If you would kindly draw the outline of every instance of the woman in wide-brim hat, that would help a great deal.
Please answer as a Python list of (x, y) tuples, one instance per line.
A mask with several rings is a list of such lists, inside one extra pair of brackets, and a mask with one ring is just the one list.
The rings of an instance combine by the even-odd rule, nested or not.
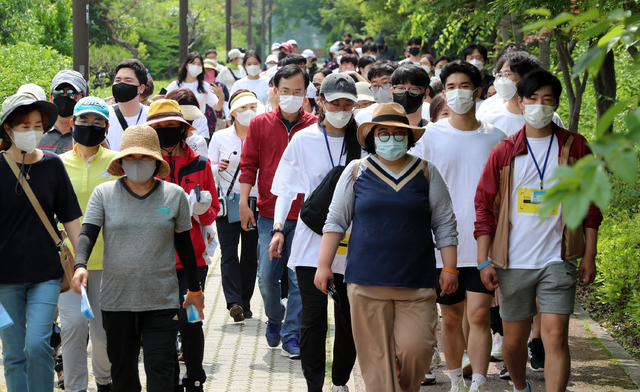
[[(42, 208), (47, 219), (57, 232), (56, 217), (61, 222), (74, 246), (80, 230), (79, 218), (83, 215), (62, 161), (56, 154), (36, 148), (45, 131), (52, 127), (58, 116), (57, 108), (53, 103), (37, 100), (31, 94), (17, 94), (5, 99), (0, 114), (0, 127), (1, 149), (6, 151), (0, 155), (0, 196), (2, 200), (0, 211), (0, 303), (3, 308), (0, 312), (12, 318), (13, 324), (0, 330), (3, 353), (3, 362), (7, 388), (11, 391), (52, 391), (54, 375), (53, 349), (50, 345), (51, 328), (58, 300), (63, 272), (57, 245), (43, 224), (29, 198), (25, 188), (28, 184)], [(18, 166), (18, 173), (14, 174), (10, 164)]]
[[(107, 170), (110, 175), (125, 177), (97, 186), (89, 200), (76, 250), (76, 271), (72, 282), (75, 291), (80, 293), (80, 284), (86, 287), (87, 277), (86, 263), (96, 239), (102, 228), (104, 243), (102, 286), (100, 299), (104, 326), (107, 336), (107, 351), (111, 364), (113, 390), (139, 389), (138, 358), (141, 342), (145, 353), (144, 358), (149, 390), (172, 390), (174, 374), (173, 357), (175, 353), (175, 339), (178, 329), (178, 309), (192, 303), (203, 317), (204, 298), (198, 278), (196, 258), (189, 232), (191, 228), (191, 217), (188, 200), (182, 188), (154, 176), (167, 177), (170, 170), (162, 155), (156, 130), (146, 125), (136, 125), (126, 129), (122, 137), (121, 150), (111, 161)], [(176, 251), (180, 258), (187, 276), (189, 290), (184, 303), (179, 303), (178, 281), (175, 273)]]
[[(451, 293), (457, 286), (456, 253), (457, 239), (456, 222), (447, 186), (435, 165), (406, 153), (425, 132), (422, 128), (410, 126), (403, 107), (397, 103), (379, 104), (373, 112), (372, 121), (359, 125), (357, 136), (360, 143), (370, 156), (347, 166), (336, 187), (324, 230), (315, 282), (319, 289), (326, 292), (327, 282), (333, 278), (331, 263), (345, 232), (352, 225), (347, 254), (345, 277), (351, 309), (353, 335), (367, 391), (418, 391), (423, 377), (428, 371), (436, 340), (433, 332), (437, 318), (435, 288), (438, 283), (444, 293)], [(446, 266), (438, 281), (432, 232)]]

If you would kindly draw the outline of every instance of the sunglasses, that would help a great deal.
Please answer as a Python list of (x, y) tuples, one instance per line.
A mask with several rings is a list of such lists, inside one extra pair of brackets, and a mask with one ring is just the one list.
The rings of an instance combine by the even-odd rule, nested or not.
[(75, 99), (80, 96), (80, 93), (79, 93), (74, 90), (70, 88), (68, 89), (58, 90), (54, 90), (52, 93), (53, 98), (59, 98), (66, 95), (68, 97), (72, 99)]

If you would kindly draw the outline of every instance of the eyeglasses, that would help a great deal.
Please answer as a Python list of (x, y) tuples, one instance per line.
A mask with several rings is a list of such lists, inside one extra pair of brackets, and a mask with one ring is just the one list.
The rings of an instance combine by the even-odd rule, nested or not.
[(70, 88), (68, 89), (58, 90), (54, 90), (52, 93), (53, 98), (59, 98), (66, 95), (68, 97), (75, 100), (75, 99), (81, 95), (81, 94)]
[(410, 95), (415, 96), (417, 96), (423, 94), (426, 89), (423, 87), (412, 87), (407, 89), (407, 88), (400, 86), (394, 86), (393, 88), (393, 92), (398, 95), (402, 96), (408, 91)]
[(278, 90), (278, 95), (282, 96), (286, 96), (293, 95), (299, 97), (301, 97), (305, 95), (305, 91), (303, 90), (301, 90), (291, 91), (287, 89), (283, 89), (282, 91)]
[(102, 128), (106, 127), (106, 122), (104, 119), (96, 120), (92, 122), (89, 122), (88, 120), (81, 117), (78, 117), (75, 122), (76, 125), (83, 126), (92, 126), (96, 128)]
[(377, 137), (381, 142), (385, 142), (389, 141), (390, 137), (393, 136), (394, 140), (398, 142), (400, 142), (404, 141), (404, 140), (407, 135), (405, 132), (396, 132), (391, 135), (390, 133), (386, 132), (380, 132), (377, 136)]
[(341, 111), (345, 111), (349, 112), (354, 110), (355, 104), (351, 103), (345, 106), (338, 105), (328, 101), (327, 106), (332, 109), (331, 110), (332, 112)]
[(505, 78), (509, 78), (509, 76), (518, 75), (520, 74), (516, 72), (509, 71), (495, 72), (494, 70), (493, 75), (496, 78), (504, 77)]
[(389, 81), (388, 83), (386, 83), (374, 86), (375, 85), (372, 85), (368, 88), (373, 92), (377, 92), (380, 87), (384, 88), (385, 89), (390, 89), (392, 85), (391, 84)]

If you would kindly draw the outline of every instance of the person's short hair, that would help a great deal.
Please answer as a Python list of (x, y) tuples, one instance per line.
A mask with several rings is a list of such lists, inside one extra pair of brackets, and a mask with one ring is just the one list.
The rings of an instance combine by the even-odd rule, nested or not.
[[(376, 125), (370, 131), (365, 138), (365, 145), (362, 149), (371, 154), (376, 154), (375, 148), (374, 131), (380, 125)], [(413, 133), (410, 129), (407, 129), (408, 133), (408, 150), (415, 146), (415, 141)]]
[(391, 76), (399, 66), (396, 62), (388, 60), (377, 60), (370, 69), (367, 74), (367, 78), (371, 81), (376, 78), (388, 75)]
[(357, 67), (359, 62), (357, 56), (353, 54), (347, 54), (349, 55), (344, 55), (341, 59), (341, 64), (348, 63), (350, 63), (354, 65), (354, 68)]
[(309, 76), (300, 66), (293, 64), (289, 64), (284, 66), (278, 70), (273, 78), (274, 87), (278, 88), (281, 79), (287, 79), (296, 75), (302, 75), (304, 80), (304, 86), (305, 90), (308, 88), (310, 80), (309, 81)]
[(441, 92), (436, 95), (433, 98), (429, 108), (430, 116), (430, 122), (435, 122), (439, 114), (447, 104), (446, 100), (443, 94)]
[(146, 83), (144, 92), (140, 95), (144, 98), (147, 98), (153, 95), (153, 94), (155, 87), (153, 80), (153, 78), (149, 76), (148, 79), (147, 83)]
[(445, 60), (446, 61), (449, 63), (452, 61), (448, 56), (442, 55), (438, 57), (437, 57), (433, 65), (435, 68), (435, 65), (441, 61)]
[(422, 39), (419, 37), (411, 37), (407, 42), (407, 46), (415, 45), (419, 45), (422, 46)]
[(441, 71), (440, 76), (443, 85), (446, 87), (447, 78), (453, 74), (458, 73), (462, 73), (468, 76), (475, 88), (480, 88), (482, 81), (482, 76), (479, 70), (474, 66), (468, 62), (460, 60), (456, 60), (449, 63), (444, 66)]
[(262, 63), (260, 55), (257, 51), (253, 50), (249, 50), (245, 55), (242, 61), (242, 64), (243, 68), (246, 68), (246, 62), (247, 62), (249, 58), (254, 57), (261, 65)]
[(363, 45), (361, 49), (363, 54), (370, 52), (377, 53), (377, 46), (372, 42), (368, 42)]
[(375, 63), (375, 58), (369, 55), (365, 55), (358, 60), (358, 68), (362, 70), (363, 69), (370, 64)]
[(240, 46), (237, 46), (233, 49), (238, 49), (240, 52), (244, 54), (245, 52), (246, 54), (246, 49), (244, 47)]
[(373, 42), (374, 40), (372, 36), (369, 35), (365, 37), (364, 40), (366, 42)]
[(292, 64), (299, 66), (306, 66), (307, 61), (306, 60), (303, 55), (297, 54), (288, 54), (283, 60), (283, 66), (289, 65)]
[(441, 80), (436, 78), (435, 78), (430, 81), (429, 90), (429, 95), (432, 99), (433, 98), (438, 94), (443, 92), (444, 90), (444, 85), (443, 85)]
[(346, 32), (343, 34), (343, 38), (345, 37), (352, 38), (352, 36), (350, 32)]
[(352, 44), (360, 43), (364, 44), (364, 42), (362, 38), (355, 38), (354, 40), (353, 38)]
[(498, 53), (496, 57), (496, 62), (500, 60), (500, 58), (506, 54), (507, 53), (517, 51), (527, 52), (528, 54), (528, 50), (524, 47), (520, 45), (518, 45), (514, 43), (510, 43), (506, 45), (498, 52)]
[(339, 50), (345, 51), (349, 54), (353, 54), (354, 53), (352, 49), (348, 47), (343, 46), (345, 45), (340, 44), (338, 50), (341, 51)]
[(480, 44), (472, 43), (471, 42), (463, 51), (463, 53), (462, 60), (466, 61), (467, 56), (471, 55), (475, 50), (478, 50), (479, 52), (483, 57), (484, 61), (488, 62), (488, 53), (486, 47)]
[(391, 77), (391, 81), (392, 85), (404, 84), (408, 83), (413, 85), (422, 87), (429, 88), (429, 84), (430, 78), (428, 74), (422, 67), (411, 64), (402, 64), (395, 70)]
[(519, 51), (513, 51), (505, 54), (498, 60), (494, 69), (494, 72), (500, 72), (505, 63), (509, 62), (509, 67), (511, 71), (516, 72), (522, 77), (528, 73), (543, 68), (542, 64), (537, 57), (527, 52)]
[[(321, 73), (326, 77), (332, 74), (333, 72), (331, 69), (322, 67), (323, 68), (319, 68), (315, 73), (314, 71), (314, 75), (317, 73)], [(314, 76), (310, 76), (311, 78)]]
[(518, 95), (522, 98), (530, 98), (536, 91), (545, 86), (550, 86), (556, 99), (556, 103), (558, 103), (562, 92), (562, 84), (556, 76), (549, 72), (543, 69), (538, 69), (528, 73), (518, 81), (516, 86)]
[(141, 61), (137, 59), (128, 59), (119, 63), (116, 67), (114, 73), (115, 76), (121, 69), (125, 68), (129, 68), (133, 70), (136, 76), (140, 83), (146, 85), (148, 79), (147, 76), (147, 71), (145, 67)]
[(421, 58), (425, 58), (430, 62), (431, 66), (431, 67), (435, 67), (435, 63), (436, 64), (434, 56), (428, 53), (422, 55)]
[(205, 58), (210, 54), (215, 54), (217, 57), (217, 51), (214, 49), (208, 49), (205, 53)]

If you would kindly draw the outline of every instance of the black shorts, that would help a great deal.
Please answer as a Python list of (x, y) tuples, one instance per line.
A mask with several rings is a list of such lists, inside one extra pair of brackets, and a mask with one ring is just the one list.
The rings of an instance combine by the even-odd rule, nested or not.
[[(441, 290), (439, 286), (436, 289), (437, 297), (436, 302), (443, 305), (452, 305), (465, 301), (466, 291), (475, 292), (491, 295), (493, 295), (495, 291), (491, 291), (486, 288), (481, 279), (480, 272), (476, 267), (464, 267), (458, 269), (459, 273), (458, 278), (458, 287), (456, 291), (448, 295), (441, 296)], [(441, 268), (437, 269), (438, 281), (442, 272)]]

